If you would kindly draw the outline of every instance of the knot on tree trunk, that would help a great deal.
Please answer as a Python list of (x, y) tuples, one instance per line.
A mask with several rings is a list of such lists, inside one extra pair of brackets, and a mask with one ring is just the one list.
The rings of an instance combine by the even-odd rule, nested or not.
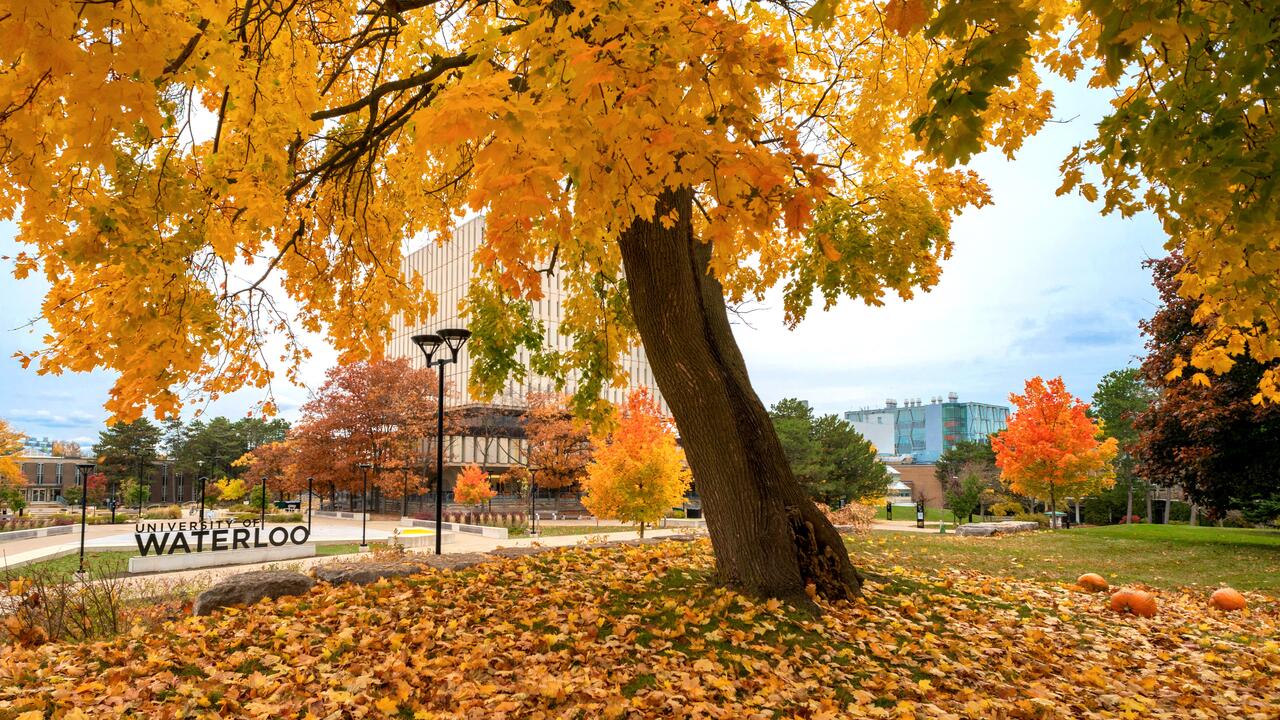
[(816, 594), (829, 600), (851, 600), (859, 596), (862, 579), (850, 562), (837, 532), (834, 540), (842, 544), (838, 549), (831, 546), (832, 539), (820, 532), (818, 523), (807, 516), (805, 507), (789, 506), (786, 511), (794, 540), (796, 560), (802, 577), (813, 585)]

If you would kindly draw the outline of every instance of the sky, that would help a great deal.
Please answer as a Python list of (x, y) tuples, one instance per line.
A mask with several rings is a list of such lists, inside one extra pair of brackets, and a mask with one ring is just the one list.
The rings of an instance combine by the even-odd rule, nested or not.
[[(936, 287), (905, 302), (891, 297), (881, 308), (846, 299), (827, 313), (816, 307), (795, 331), (784, 328), (779, 297), (767, 296), (735, 330), (758, 394), (767, 405), (787, 396), (806, 399), (822, 414), (883, 405), (885, 399), (929, 398), (956, 391), (962, 400), (1002, 403), (1031, 376), (1063, 376), (1069, 390), (1087, 399), (1104, 373), (1133, 364), (1143, 351), (1137, 323), (1155, 310), (1156, 295), (1142, 261), (1163, 255), (1164, 236), (1152, 217), (1101, 217), (1098, 207), (1076, 196), (1056, 197), (1059, 164), (1074, 145), (1087, 138), (1108, 107), (1105, 94), (1061, 81), (1051, 84), (1056, 96), (1055, 121), (1026, 143), (1012, 162), (995, 152), (981, 155), (970, 164), (990, 185), (994, 204), (962, 213), (951, 230), (955, 247)], [(22, 368), (13, 353), (37, 348), (46, 329), (35, 321), (45, 286), (41, 278), (13, 279), (10, 257), (19, 250), (12, 222), (0, 227), (0, 308), (0, 415), (27, 435), (92, 444), (107, 419), (103, 409), (113, 377), (106, 372), (43, 377)], [(250, 411), (263, 394), (255, 390), (236, 393), (204, 407), (206, 414), (240, 417)], [(318, 336), (310, 343), (314, 356), (302, 373), (308, 386), (317, 388), (335, 355)], [(283, 417), (293, 420), (309, 391), (280, 380), (273, 386)]]

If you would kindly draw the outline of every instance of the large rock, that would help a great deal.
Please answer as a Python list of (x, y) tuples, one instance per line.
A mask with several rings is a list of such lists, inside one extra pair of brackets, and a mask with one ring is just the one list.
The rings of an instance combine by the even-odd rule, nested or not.
[(510, 547), (500, 547), (489, 553), (494, 556), (506, 558), (514, 558), (537, 555), (565, 549), (560, 546), (512, 546)]
[(1040, 529), (1040, 523), (1029, 521), (1006, 521), (1002, 522), (971, 523), (958, 527), (955, 531), (956, 535), (967, 536), (995, 536), (1014, 533), (1034, 531)]
[(425, 566), (421, 562), (408, 560), (394, 560), (384, 561), (368, 560), (370, 561), (343, 562), (321, 565), (314, 568), (313, 573), (318, 580), (334, 584), (349, 584), (364, 585), (376, 582), (381, 579), (407, 576), (422, 573)]
[(264, 598), (276, 598), (285, 596), (306, 594), (316, 583), (312, 578), (297, 572), (281, 571), (256, 571), (231, 576), (216, 584), (203, 592), (196, 598), (193, 609), (196, 615), (207, 615), (222, 607), (253, 604)]
[(498, 561), (497, 557), (484, 553), (453, 553), (455, 554), (427, 555), (420, 558), (420, 562), (434, 569), (443, 570), (463, 570), (484, 563)]

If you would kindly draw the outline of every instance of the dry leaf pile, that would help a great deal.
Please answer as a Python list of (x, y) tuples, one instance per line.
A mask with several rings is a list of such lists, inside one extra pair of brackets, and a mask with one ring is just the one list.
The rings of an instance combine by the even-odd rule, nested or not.
[(1250, 593), (1247, 612), (1212, 611), (1200, 593), (1159, 592), (1160, 613), (1150, 620), (1107, 611), (1107, 596), (1084, 593), (1067, 585), (1008, 580), (959, 571), (936, 577), (901, 568), (872, 567), (864, 601), (824, 606), (820, 617), (798, 612), (775, 601), (756, 601), (708, 583), (712, 562), (707, 542), (565, 551), (366, 586), (319, 586), (308, 595), (183, 621), (93, 644), (0, 649), (0, 718), (173, 717), (349, 718), (530, 717), (1219, 718), (1280, 717), (1280, 609), (1272, 598)]

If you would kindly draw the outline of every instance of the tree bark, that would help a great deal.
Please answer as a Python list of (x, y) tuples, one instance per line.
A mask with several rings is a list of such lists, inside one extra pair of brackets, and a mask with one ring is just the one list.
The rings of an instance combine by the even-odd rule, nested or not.
[(1127, 524), (1131, 523), (1131, 519), (1133, 516), (1133, 479), (1131, 476), (1128, 480), (1127, 497), (1127, 511), (1124, 522)]
[[(692, 228), (692, 192), (687, 188), (668, 190), (659, 198), (654, 222), (637, 221), (621, 234), (620, 245), (633, 315), (655, 378), (674, 417), (703, 505), (721, 582), (748, 593), (786, 599), (802, 605), (810, 604), (805, 588), (812, 584), (820, 596), (845, 600), (860, 593), (861, 578), (852, 565), (840, 535), (795, 481), (767, 412), (750, 385), (747, 370), (729, 324), (721, 284), (707, 271), (711, 247), (696, 240)], [(656, 220), (674, 209), (678, 220), (668, 229)]]
[(1056, 529), (1057, 525), (1055, 487), (1053, 483), (1050, 483), (1049, 487), (1050, 493), (1049, 514), (1051, 530)]

